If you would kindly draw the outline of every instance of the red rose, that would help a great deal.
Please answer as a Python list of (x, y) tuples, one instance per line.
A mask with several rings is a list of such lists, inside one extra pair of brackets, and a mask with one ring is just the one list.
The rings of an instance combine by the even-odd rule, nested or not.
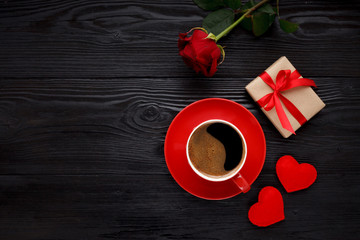
[(186, 36), (190, 33), (180, 33), (178, 42), (179, 54), (183, 59), (186, 64), (197, 72), (201, 72), (204, 76), (210, 77), (214, 75), (217, 70), (218, 63), (221, 55), (221, 50), (213, 39), (205, 38), (209, 35), (201, 30), (194, 30), (192, 36), (188, 37)]

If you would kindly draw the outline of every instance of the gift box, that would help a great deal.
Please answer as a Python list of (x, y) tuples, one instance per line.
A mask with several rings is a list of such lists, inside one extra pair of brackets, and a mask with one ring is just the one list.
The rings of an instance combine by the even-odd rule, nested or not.
[(262, 110), (284, 138), (288, 138), (307, 121), (320, 111), (326, 105), (318, 96), (311, 87), (317, 87), (312, 79), (303, 78), (295, 68), (285, 56), (284, 56), (279, 59), (245, 87), (250, 96), (259, 104)]

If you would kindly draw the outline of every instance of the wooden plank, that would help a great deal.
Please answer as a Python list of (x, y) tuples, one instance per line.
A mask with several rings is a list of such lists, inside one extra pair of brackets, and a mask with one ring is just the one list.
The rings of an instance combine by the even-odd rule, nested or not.
[(315, 78), (319, 88), (317, 92), (327, 106), (320, 113), (298, 130), (298, 135), (284, 140), (277, 131), (245, 91), (244, 86), (252, 79), (212, 79), (205, 83), (201, 80), (149, 78), (137, 78), (135, 79), (115, 79), (99, 80), (93, 79), (51, 80), (31, 80), (31, 86), (26, 86), (26, 80), (12, 82), (11, 80), (4, 81), (0, 95), (0, 109), (1, 133), (0, 138), (2, 157), (7, 160), (0, 162), (0, 173), (5, 174), (103, 174), (123, 173), (136, 174), (141, 173), (162, 174), (167, 172), (163, 156), (163, 145), (167, 129), (172, 120), (181, 109), (194, 101), (209, 97), (227, 98), (243, 105), (255, 115), (263, 127), (268, 145), (267, 157), (274, 161), (283, 154), (295, 154), (303, 160), (309, 159), (317, 163), (319, 170), (335, 173), (340, 169), (346, 169), (345, 165), (336, 160), (348, 157), (353, 167), (347, 170), (354, 173), (359, 170), (359, 161), (354, 157), (357, 153), (360, 142), (358, 125), (360, 97), (360, 85), (357, 79), (347, 78)]
[[(51, 77), (69, 78), (110, 77), (196, 77), (192, 70), (186, 68), (178, 54), (176, 45), (178, 33), (200, 25), (206, 13), (190, 1), (142, 2), (112, 2), (100, 3), (92, 1), (63, 1), (59, 2), (27, 1), (17, 2), (9, 1), (0, 7), (0, 51), (1, 77)], [(278, 26), (274, 26), (264, 37), (256, 38), (242, 29), (237, 29), (220, 43), (226, 46), (227, 58), (216, 77), (250, 77), (259, 73), (278, 58), (285, 55), (300, 69), (302, 74), (316, 76), (339, 76), (354, 77), (359, 76), (359, 68), (355, 68), (347, 61), (360, 62), (359, 54), (353, 54), (360, 51), (359, 40), (360, 32), (359, 13), (360, 6), (358, 1), (335, 2), (321, 1), (309, 4), (297, 1), (287, 1), (281, 4), (281, 17), (300, 23), (300, 29), (294, 34), (281, 33)]]
[[(352, 233), (358, 231), (358, 202), (352, 196), (352, 191), (359, 188), (359, 181), (355, 182), (351, 174), (323, 174), (309, 190), (287, 195), (273, 174), (262, 174), (249, 193), (231, 199), (220, 201), (206, 201), (190, 195), (178, 187), (169, 175), (131, 175), (114, 174), (112, 175), (95, 175), (15, 176), (0, 176), (2, 214), (0, 216), (0, 230), (3, 239), (70, 239), (83, 238), (93, 239), (100, 238), (105, 239), (109, 238), (154, 239), (164, 238), (175, 239), (214, 239), (240, 237), (247, 239), (261, 238), (265, 236), (275, 236), (279, 239), (306, 237), (320, 240), (322, 236), (332, 236), (333, 239), (341, 237), (354, 240)], [(261, 230), (251, 224), (247, 219), (248, 207), (257, 201), (257, 195), (260, 189), (268, 184), (277, 187), (284, 196), (286, 220), (269, 228)], [(333, 189), (344, 189), (340, 192)], [(335, 225), (329, 229), (329, 224)]]

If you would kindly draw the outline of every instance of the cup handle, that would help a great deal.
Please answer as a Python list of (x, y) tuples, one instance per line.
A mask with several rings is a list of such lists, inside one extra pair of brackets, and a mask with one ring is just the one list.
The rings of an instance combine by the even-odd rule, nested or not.
[(232, 178), (233, 182), (238, 186), (243, 193), (245, 193), (249, 191), (250, 190), (250, 186), (246, 180), (240, 175), (242, 174), (237, 174), (236, 176)]

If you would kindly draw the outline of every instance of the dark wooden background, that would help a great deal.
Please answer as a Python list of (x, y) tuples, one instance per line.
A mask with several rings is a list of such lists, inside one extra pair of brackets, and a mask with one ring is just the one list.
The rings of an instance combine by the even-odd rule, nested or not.
[[(295, 34), (284, 34), (276, 23), (264, 37), (256, 38), (238, 27), (227, 37), (221, 40), (221, 44), (226, 46), (226, 60), (213, 78), (203, 78), (186, 67), (178, 55), (177, 34), (200, 24), (206, 13), (190, 1), (160, 0), (155, 1), (25, 0), (0, 1), (0, 239), (58, 239), (323, 239), (360, 239), (360, 150), (360, 1), (281, 1), (280, 15), (301, 25)], [(267, 155), (263, 170), (248, 194), (221, 201), (210, 201), (193, 197), (176, 184), (166, 166), (163, 151), (164, 141), (168, 126), (179, 111), (192, 102), (209, 97), (226, 98), (240, 103), (252, 112), (263, 127), (267, 144)], [(303, 76), (314, 79), (318, 86), (317, 93), (328, 106), (300, 129), (297, 135), (284, 140), (244, 90), (244, 86), (282, 55), (287, 56)], [(317, 182), (309, 189), (288, 195), (276, 177), (275, 166), (277, 158), (290, 153), (299, 161), (314, 164), (318, 172)], [(284, 197), (286, 220), (267, 228), (257, 228), (248, 221), (247, 212), (250, 206), (257, 201), (258, 192), (266, 185), (276, 186)]]

